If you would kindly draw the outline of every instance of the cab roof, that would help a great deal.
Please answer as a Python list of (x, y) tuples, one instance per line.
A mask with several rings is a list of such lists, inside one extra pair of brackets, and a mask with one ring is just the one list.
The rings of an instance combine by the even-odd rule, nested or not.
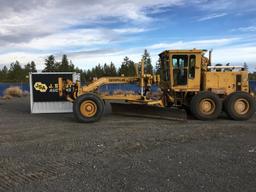
[(207, 51), (208, 50), (200, 49), (186, 49), (188, 50), (182, 49), (178, 49), (176, 50), (166, 50), (161, 53), (160, 54), (160, 55), (168, 53), (170, 54), (171, 53), (202, 53)]

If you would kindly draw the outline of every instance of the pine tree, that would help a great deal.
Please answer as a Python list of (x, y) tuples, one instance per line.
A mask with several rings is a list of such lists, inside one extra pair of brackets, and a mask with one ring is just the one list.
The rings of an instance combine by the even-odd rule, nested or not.
[(156, 61), (155, 69), (154, 73), (157, 75), (160, 75), (160, 59), (158, 59), (157, 63)]
[(27, 76), (31, 71), (31, 64), (29, 63), (25, 65), (24, 68), (24, 72)]
[(90, 75), (91, 80), (96, 77), (99, 78), (103, 76), (104, 76), (104, 69), (103, 68), (99, 63), (96, 67), (92, 68)]
[(34, 61), (31, 61), (31, 62), (30, 66), (31, 64), (30, 72), (37, 72), (36, 67), (36, 65)]
[(0, 72), (0, 82), (3, 82), (3, 73), (1, 69)]
[(1, 71), (0, 69), (0, 81), (5, 82), (9, 81), (8, 80), (8, 73), (9, 71), (7, 67), (5, 65), (2, 69)]
[(27, 81), (27, 78), (30, 72), (36, 72), (35, 62), (33, 60), (32, 62), (25, 65), (23, 71), (23, 73), (26, 78), (26, 79), (23, 80)]
[(56, 71), (56, 67), (55, 58), (53, 55), (51, 55), (46, 58), (48, 59), (45, 59), (45, 66), (46, 66), (44, 70), (42, 71), (47, 72), (55, 72)]
[(145, 74), (153, 74), (153, 67), (151, 63), (151, 58), (149, 52), (148, 53), (147, 49), (145, 49), (144, 52), (143, 56), (142, 56), (144, 60), (144, 64)]
[(69, 71), (69, 62), (67, 57), (68, 56), (64, 54), (62, 57), (62, 59), (59, 70), (63, 72), (68, 71)]
[(81, 84), (83, 85), (84, 84), (87, 82), (87, 77), (86, 70), (83, 70), (85, 71), (78, 69), (76, 66), (75, 72), (80, 73)]
[(109, 69), (110, 67), (110, 74), (108, 75), (115, 77), (113, 76), (117, 76), (117, 71), (115, 66), (113, 62), (111, 62), (110, 65)]
[(71, 60), (69, 62), (67, 55), (64, 54), (62, 57), (62, 58), (61, 62), (56, 62), (55, 66), (56, 70), (56, 71), (63, 72), (74, 72), (75, 70), (74, 64), (73, 64)]
[(127, 56), (123, 59), (125, 60), (123, 61), (119, 70), (119, 75), (132, 76), (136, 75), (135, 74), (135, 66), (133, 61), (131, 61)]
[(55, 62), (54, 67), (54, 72), (62, 72), (61, 66), (61, 62)]
[(129, 60), (128, 67), (128, 76), (135, 76), (135, 65), (133, 61)]
[[(69, 62), (69, 72), (75, 72), (76, 70), (74, 65), (71, 59)], [(77, 66), (76, 68), (78, 69)]]
[(7, 74), (6, 75), (8, 74), (8, 69), (5, 65), (2, 70), (3, 74)]
[(85, 76), (86, 82), (88, 82), (92, 81), (93, 75), (92, 76), (92, 71), (88, 69), (85, 73), (87, 75)]
[(0, 71), (0, 80), (1, 82), (5, 82), (7, 80), (8, 70), (8, 69), (5, 65)]
[(8, 81), (13, 82), (20, 82), (24, 81), (25, 77), (25, 75), (24, 71), (21, 66), (19, 62), (19, 61), (14, 62), (16, 63), (11, 63), (10, 70), (9, 68), (8, 75)]
[(248, 66), (246, 62), (245, 61), (243, 66), (244, 70), (248, 70)]
[(103, 67), (103, 76), (111, 76), (110, 71), (110, 67), (106, 62)]
[(128, 66), (129, 58), (127, 56), (123, 59), (125, 60), (123, 61), (119, 70), (119, 75), (129, 76), (128, 75)]
[[(82, 73), (83, 71), (84, 70), (77, 68), (79, 67), (74, 67), (74, 72), (78, 73)], [(71, 62), (71, 61), (70, 60), (70, 62)]]

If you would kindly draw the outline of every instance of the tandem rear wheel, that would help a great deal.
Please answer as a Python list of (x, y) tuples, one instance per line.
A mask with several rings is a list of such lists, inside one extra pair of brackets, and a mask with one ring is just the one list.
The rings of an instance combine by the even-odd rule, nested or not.
[(254, 98), (249, 94), (245, 92), (235, 92), (229, 95), (228, 95), (224, 102), (224, 110), (231, 119), (236, 120), (247, 120), (251, 118), (254, 114), (256, 110)]
[(201, 92), (198, 94), (193, 96), (193, 97), (190, 104), (190, 111), (192, 112), (193, 116), (200, 120), (213, 120), (217, 118), (218, 118), (222, 111), (222, 108), (226, 112), (229, 117), (230, 118), (234, 120), (247, 120), (251, 118), (254, 114), (256, 110), (255, 102), (253, 97), (248, 93), (244, 92), (235, 92), (227, 96), (225, 99), (222, 107), (222, 102), (218, 95), (215, 94), (211, 92)]
[(76, 119), (80, 122), (85, 123), (89, 123), (98, 121), (102, 116), (104, 111), (104, 103), (102, 99), (100, 97), (93, 93), (88, 93), (78, 97), (74, 102), (73, 105), (73, 112)]
[(217, 118), (218, 118), (221, 113), (222, 109), (222, 104), (220, 98), (215, 94), (211, 92), (201, 92), (196, 95), (193, 96), (190, 105), (190, 110), (194, 117), (200, 120), (213, 120)]

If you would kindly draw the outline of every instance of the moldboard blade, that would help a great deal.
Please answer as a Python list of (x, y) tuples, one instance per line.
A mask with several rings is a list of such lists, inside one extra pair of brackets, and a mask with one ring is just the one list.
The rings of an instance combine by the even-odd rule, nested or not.
[(187, 120), (187, 114), (185, 110), (174, 108), (163, 108), (155, 106), (151, 106), (142, 104), (133, 104), (115, 103), (111, 103), (112, 111), (113, 114), (141, 117), (150, 118), (164, 119), (171, 120), (182, 121)]

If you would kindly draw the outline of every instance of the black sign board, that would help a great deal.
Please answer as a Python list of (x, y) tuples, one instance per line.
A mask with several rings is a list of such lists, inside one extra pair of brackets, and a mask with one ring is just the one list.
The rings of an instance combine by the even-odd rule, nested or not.
[(46, 102), (61, 101), (65, 101), (67, 100), (63, 97), (60, 97), (58, 93), (58, 78), (61, 77), (64, 79), (68, 79), (71, 80), (73, 79), (73, 75), (72, 73), (68, 74), (57, 74), (55, 73), (51, 74), (47, 73), (43, 74), (44, 73), (40, 74), (32, 74), (32, 78), (33, 96), (33, 101), (36, 102)]

